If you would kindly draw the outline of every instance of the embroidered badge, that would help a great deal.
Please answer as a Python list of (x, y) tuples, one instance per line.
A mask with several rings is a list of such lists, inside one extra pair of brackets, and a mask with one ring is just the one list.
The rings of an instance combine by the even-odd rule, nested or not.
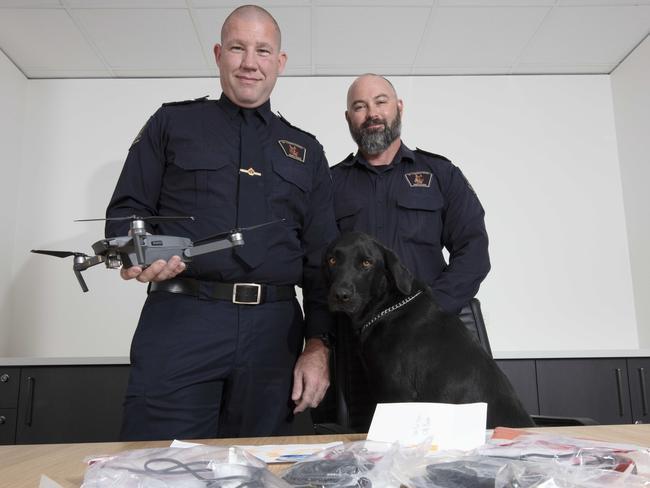
[(406, 173), (405, 177), (407, 181), (411, 187), (424, 187), (428, 188), (431, 184), (432, 173), (428, 172), (421, 171), (417, 172)]
[(262, 174), (261, 173), (254, 170), (254, 168), (250, 167), (247, 169), (240, 168), (240, 172), (250, 175), (248, 176), (262, 176)]
[(306, 153), (306, 148), (302, 146), (292, 142), (285, 140), (277, 140), (286, 156), (301, 162), (305, 163)]

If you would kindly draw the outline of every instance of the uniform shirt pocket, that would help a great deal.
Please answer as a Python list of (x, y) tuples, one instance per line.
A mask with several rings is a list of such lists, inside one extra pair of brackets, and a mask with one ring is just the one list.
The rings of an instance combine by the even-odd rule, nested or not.
[(301, 192), (306, 193), (310, 192), (312, 186), (310, 170), (304, 164), (292, 160), (288, 161), (281, 159), (273, 159), (272, 164), (273, 172), (280, 177), (280, 183), (286, 185), (287, 183), (298, 188)]
[(348, 232), (358, 230), (368, 232), (368, 230), (360, 226), (359, 217), (362, 207), (362, 203), (358, 201), (349, 199), (335, 199), (334, 208), (336, 222), (340, 232)]
[(397, 202), (399, 231), (403, 237), (412, 242), (440, 245), (441, 239), (443, 221), (442, 220), (442, 210), (444, 203), (442, 195), (436, 192), (418, 193), (413, 192), (398, 197)]
[(177, 154), (173, 163), (169, 165), (168, 169), (171, 173), (171, 178), (167, 178), (172, 194), (177, 191), (178, 196), (185, 195), (192, 203), (195, 209), (217, 207), (223, 204), (224, 195), (232, 193), (232, 185), (236, 185), (235, 173), (232, 169), (233, 165), (228, 160), (218, 158), (217, 153), (210, 154), (205, 152), (182, 151)]

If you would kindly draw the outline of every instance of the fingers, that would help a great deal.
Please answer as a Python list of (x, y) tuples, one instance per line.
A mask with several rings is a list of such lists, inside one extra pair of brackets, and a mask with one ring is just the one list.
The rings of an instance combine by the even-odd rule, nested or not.
[(327, 369), (320, 366), (316, 367), (309, 361), (299, 361), (294, 372), (294, 384), (292, 394), (292, 399), (296, 404), (293, 413), (299, 413), (309, 407), (314, 408), (322, 401), (329, 386), (329, 375)]
[(168, 261), (162, 260), (158, 260), (153, 263), (144, 270), (138, 266), (133, 266), (129, 268), (122, 268), (119, 273), (124, 280), (136, 279), (142, 283), (163, 281), (174, 277), (186, 269), (185, 263), (178, 256), (174, 256)]

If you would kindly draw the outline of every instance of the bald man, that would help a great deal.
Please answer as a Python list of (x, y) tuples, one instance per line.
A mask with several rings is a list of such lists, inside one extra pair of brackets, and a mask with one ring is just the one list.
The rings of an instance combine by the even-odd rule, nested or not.
[[(474, 191), (460, 170), (445, 157), (419, 149), (411, 150), (401, 140), (401, 121), (404, 105), (392, 84), (384, 77), (373, 74), (365, 74), (354, 81), (348, 90), (345, 116), (351, 134), (359, 150), (331, 169), (334, 182), (335, 215), (340, 232), (361, 231), (373, 236), (396, 253), (414, 276), (429, 285), (439, 306), (448, 312), (456, 314), (473, 298), (490, 268), (488, 252), (488, 238), (484, 222), (484, 211)], [(443, 257), (443, 247), (449, 251), (449, 262)]]
[[(270, 112), (270, 95), (288, 59), (281, 49), (281, 31), (272, 16), (259, 6), (247, 5), (235, 9), (222, 24), (221, 41), (213, 47), (223, 93), (218, 100), (201, 99), (164, 104), (147, 122), (133, 143), (106, 213), (108, 217), (193, 215), (194, 222), (162, 222), (148, 227), (150, 233), (188, 237), (195, 241), (223, 231), (273, 222), (260, 228), (244, 232), (244, 247), (195, 257), (191, 263), (183, 263), (179, 257), (158, 261), (144, 269), (134, 266), (120, 270), (123, 279), (148, 283), (148, 295), (131, 345), (131, 373), (124, 407), (123, 440), (265, 436), (291, 433), (294, 414), (319, 404), (329, 384), (328, 357), (331, 325), (319, 265), (323, 248), (336, 234), (328, 165), (319, 141)], [(108, 221), (106, 236), (127, 235), (129, 221)], [(305, 318), (295, 297), (294, 285), (302, 286)]]

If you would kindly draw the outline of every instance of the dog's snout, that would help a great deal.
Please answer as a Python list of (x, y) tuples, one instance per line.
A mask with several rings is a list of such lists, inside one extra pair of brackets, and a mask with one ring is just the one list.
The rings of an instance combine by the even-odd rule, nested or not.
[(336, 299), (340, 302), (347, 302), (352, 298), (353, 292), (351, 288), (349, 287), (339, 287), (335, 289), (335, 293), (334, 294)]

